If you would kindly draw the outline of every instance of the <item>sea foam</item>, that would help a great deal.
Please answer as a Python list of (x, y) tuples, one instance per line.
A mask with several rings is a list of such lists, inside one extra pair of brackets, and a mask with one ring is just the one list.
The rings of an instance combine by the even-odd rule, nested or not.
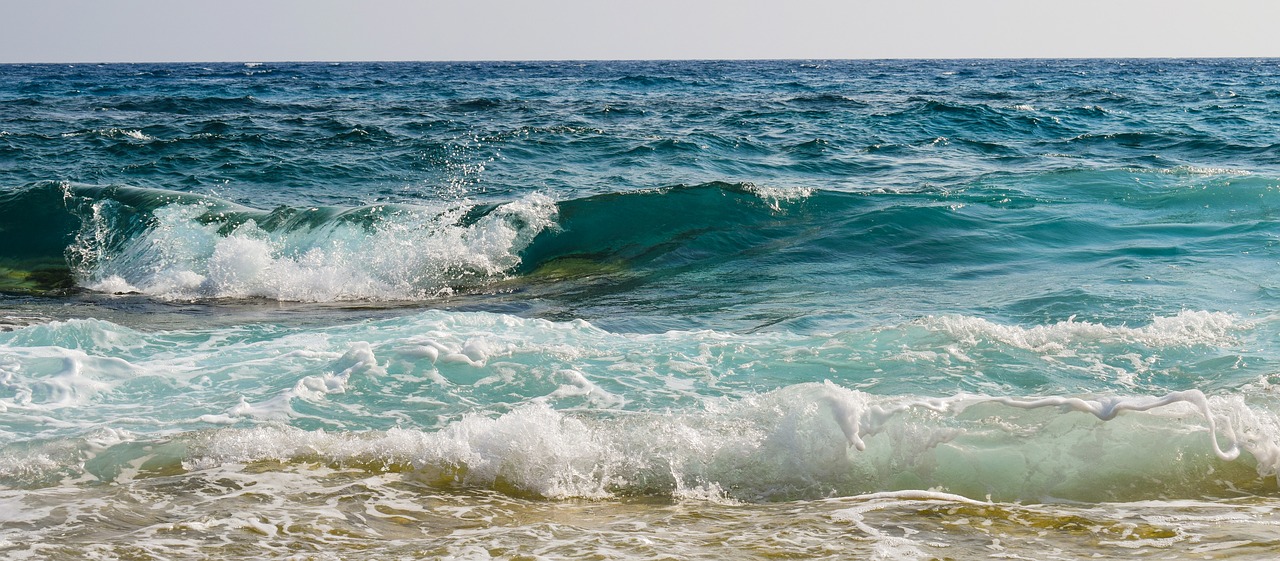
[[(1051, 498), (1128, 500), (1225, 492), (1221, 485), (1251, 487), (1259, 484), (1254, 478), (1277, 474), (1275, 437), (1237, 441), (1237, 433), (1256, 433), (1267, 428), (1256, 418), (1276, 416), (1245, 407), (1255, 417), (1247, 428), (1229, 426), (1243, 419), (1237, 403), (1192, 392), (1158, 397), (1115, 397), (1097, 400), (1062, 397), (1017, 399), (974, 396), (929, 399), (877, 397), (829, 385), (808, 383), (695, 412), (627, 415), (611, 419), (559, 411), (534, 402), (497, 417), (473, 415), (433, 432), (405, 429), (363, 434), (316, 432), (280, 427), (229, 429), (201, 436), (191, 443), (187, 469), (207, 469), (229, 462), (318, 462), (408, 472), (432, 484), (478, 486), (554, 498), (599, 498), (636, 494), (753, 501), (855, 495), (888, 488), (945, 489), (972, 499), (990, 497), (1036, 501)], [(1250, 462), (1232, 468), (1238, 444), (1250, 454)], [(1206, 415), (1208, 422), (1188, 423), (1188, 416)], [(1098, 457), (1112, 463), (1099, 470)], [(982, 419), (997, 415), (995, 424)]]
[[(369, 224), (339, 221), (284, 231), (268, 231), (250, 219), (227, 232), (222, 222), (206, 220), (209, 210), (198, 205), (169, 205), (154, 211), (154, 226), (125, 242), (119, 250), (107, 248), (100, 236), (81, 235), (75, 252), (94, 255), (78, 273), (86, 287), (105, 292), (139, 292), (172, 299), (257, 297), (291, 301), (380, 300), (413, 300), (449, 292), (455, 288), (494, 278), (520, 264), (519, 252), (542, 230), (552, 225), (557, 209), (551, 200), (539, 194), (503, 205), (469, 226), (458, 223), (466, 209), (458, 208), (436, 212), (402, 207)], [(103, 228), (89, 220), (83, 232), (100, 232)]]
[(1060, 352), (1074, 346), (1093, 343), (1136, 343), (1154, 347), (1173, 347), (1203, 345), (1219, 345), (1231, 343), (1233, 332), (1248, 326), (1230, 313), (1185, 310), (1173, 316), (1155, 316), (1148, 325), (1137, 327), (1104, 325), (1072, 318), (1051, 324), (1029, 327), (1002, 325), (983, 318), (970, 316), (948, 316), (932, 317), (920, 320), (927, 328), (944, 332), (963, 342), (974, 344), (982, 340), (995, 341), (1018, 348), (1039, 352)]

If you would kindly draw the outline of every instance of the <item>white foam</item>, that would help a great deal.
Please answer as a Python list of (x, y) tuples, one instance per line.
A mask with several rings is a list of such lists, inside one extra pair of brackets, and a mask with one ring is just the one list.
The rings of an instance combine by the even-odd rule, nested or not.
[(1089, 413), (1104, 421), (1114, 419), (1119, 413), (1127, 411), (1144, 412), (1157, 408), (1180, 403), (1189, 405), (1202, 415), (1207, 424), (1214, 452), (1221, 460), (1228, 461), (1234, 460), (1241, 454), (1234, 429), (1228, 423), (1227, 432), (1228, 446), (1224, 449), (1220, 443), (1217, 427), (1218, 421), (1217, 417), (1211, 410), (1207, 397), (1198, 390), (1173, 391), (1161, 397), (1142, 396), (1132, 397), (1109, 396), (1091, 400), (1078, 398), (1056, 396), (1034, 399), (1017, 399), (1005, 397), (993, 398), (986, 398), (985, 401), (1025, 409), (1048, 407), (1057, 407)]
[(1140, 327), (1112, 326), (1070, 319), (1052, 324), (1029, 327), (1001, 325), (983, 318), (968, 316), (950, 316), (930, 317), (920, 321), (927, 329), (945, 332), (970, 346), (988, 339), (1026, 350), (1045, 353), (1061, 352), (1072, 346), (1084, 343), (1136, 343), (1159, 348), (1231, 344), (1233, 331), (1245, 327), (1234, 315), (1222, 312), (1194, 311), (1183, 311), (1173, 316), (1156, 316), (1148, 325)]
[(138, 129), (105, 128), (101, 129), (63, 133), (61, 136), (65, 138), (69, 138), (87, 135), (96, 135), (103, 136), (108, 138), (125, 137), (143, 141), (149, 141), (155, 139)]
[(476, 545), (466, 545), (460, 547), (441, 558), (441, 561), (485, 561), (494, 559), (488, 550), (483, 547)]
[(772, 211), (779, 212), (783, 203), (790, 203), (806, 199), (811, 196), (814, 190), (808, 187), (801, 187), (793, 186), (787, 187), (767, 186), (748, 183), (743, 185), (744, 190), (753, 194), (766, 202)]
[(303, 376), (288, 389), (261, 401), (251, 402), (242, 395), (239, 402), (221, 414), (208, 414), (199, 416), (198, 421), (214, 424), (235, 424), (244, 419), (252, 419), (268, 421), (286, 421), (297, 416), (292, 404), (296, 398), (315, 402), (323, 400), (330, 395), (346, 393), (354, 375), (375, 377), (387, 374), (385, 369), (379, 364), (370, 344), (366, 342), (356, 342), (351, 344), (347, 352), (331, 364), (327, 372), (320, 374)]
[[(44, 394), (46, 398), (46, 405), (54, 407), (63, 407), (81, 404), (99, 393), (109, 390), (111, 385), (101, 381), (85, 376), (82, 371), (82, 361), (72, 357), (66, 357), (64, 361), (64, 367), (62, 371), (46, 379), (34, 381), (30, 391), (37, 394)], [(31, 401), (31, 396), (30, 392), (23, 398), (21, 390), (17, 401)]]
[(106, 278), (90, 283), (85, 287), (93, 290), (113, 294), (122, 294), (139, 292), (138, 288), (130, 284), (123, 278), (118, 275), (111, 275)]
[(98, 395), (111, 391), (120, 381), (135, 377), (140, 369), (121, 358), (93, 356), (79, 350), (54, 347), (37, 347), (23, 350), (17, 355), (20, 361), (0, 363), (0, 387), (12, 393), (12, 397), (5, 400), (4, 409), (12, 407), (28, 410), (42, 410), (79, 407), (91, 403)]
[(934, 491), (906, 490), (865, 494), (841, 500), (856, 500), (863, 504), (830, 512), (827, 516), (834, 521), (852, 524), (861, 532), (876, 542), (875, 547), (878, 559), (929, 559), (935, 557), (922, 551), (918, 542), (904, 537), (891, 536), (886, 532), (867, 523), (865, 515), (871, 512), (887, 508), (898, 507), (904, 502), (932, 502), (955, 503), (974, 505), (990, 505), (990, 502), (981, 502), (962, 496)]
[(375, 375), (385, 373), (378, 363), (369, 344), (365, 342), (353, 343), (350, 349), (334, 366), (331, 372), (320, 375), (303, 377), (292, 389), (292, 396), (315, 400), (320, 399), (329, 394), (344, 393), (350, 380), (353, 375)]
[[(1175, 391), (1161, 396), (1103, 396), (1091, 399), (1076, 397), (1055, 396), (1026, 398), (957, 395), (949, 398), (913, 398), (874, 403), (860, 392), (844, 390), (827, 381), (824, 385), (825, 389), (823, 399), (829, 403), (835, 419), (851, 446), (860, 451), (867, 449), (866, 439), (881, 432), (891, 420), (912, 410), (921, 410), (947, 414), (958, 414), (969, 408), (982, 404), (995, 404), (1022, 409), (1050, 408), (1088, 413), (1105, 422), (1124, 412), (1147, 412), (1159, 408), (1169, 407), (1180, 415), (1179, 405), (1188, 407), (1204, 419), (1214, 454), (1223, 461), (1233, 461), (1241, 455), (1241, 442), (1236, 429), (1241, 409), (1248, 411), (1248, 407), (1232, 407), (1220, 401), (1216, 409), (1227, 409), (1233, 413), (1225, 414), (1217, 412), (1206, 395), (1198, 390)], [(1275, 475), (1280, 466), (1280, 443), (1272, 439), (1252, 439), (1244, 442), (1245, 446), (1258, 461), (1260, 475)], [(1257, 419), (1248, 419), (1246, 423), (1258, 425)]]
[(1166, 168), (1126, 168), (1126, 171), (1132, 173), (1151, 173), (1175, 175), (1218, 176), (1248, 176), (1252, 174), (1247, 170), (1238, 168), (1194, 166), (1189, 165), (1183, 165)]
[(871, 501), (889, 500), (900, 501), (931, 501), (950, 502), (974, 505), (991, 505), (989, 500), (985, 502), (954, 494), (930, 490), (903, 490), (899, 491), (887, 491), (857, 495), (850, 498), (854, 500)]
[(585, 397), (594, 405), (600, 408), (619, 408), (625, 405), (626, 401), (623, 397), (608, 392), (589, 380), (585, 374), (579, 371), (571, 369), (559, 370), (558, 375), (565, 383), (560, 386), (546, 397), (552, 398), (577, 397)]
[[(1190, 446), (1196, 439), (1177, 441), (1176, 435), (1208, 432), (1209, 445), (1219, 461), (1234, 461), (1246, 450), (1257, 460), (1259, 475), (1274, 475), (1279, 451), (1269, 424), (1247, 419), (1228, 401), (1208, 398), (1198, 391), (1174, 392), (1163, 396), (1018, 398), (962, 395), (933, 399), (873, 396), (829, 384), (802, 384), (741, 400), (710, 403), (704, 411), (623, 415), (615, 418), (566, 413), (536, 401), (495, 417), (470, 415), (433, 432), (403, 429), (363, 434), (308, 432), (279, 426), (221, 432), (198, 449), (189, 467), (200, 470), (226, 462), (323, 458), (327, 461), (408, 465), (425, 474), (450, 474), (466, 485), (511, 487), (551, 498), (606, 498), (620, 492), (663, 493), (686, 500), (726, 501), (848, 492), (859, 487), (884, 488), (904, 473), (929, 474), (939, 482), (967, 480), (966, 469), (987, 473), (989, 492), (1041, 494), (1050, 492), (1087, 493), (1107, 477), (1106, 470), (1092, 471), (1091, 459), (1146, 440), (1148, 431), (1161, 427), (1168, 447)], [(924, 489), (864, 495), (864, 499), (924, 500), (974, 503), (973, 494)], [(1102, 421), (1116, 421), (1128, 414), (1153, 415), (1139, 425), (1099, 433), (1083, 419), (1058, 421), (1082, 412)], [(1034, 471), (1009, 473), (1001, 458), (1020, 448)], [(1165, 468), (1157, 456), (1137, 462), (1158, 474)], [(1037, 417), (1020, 418), (992, 407), (1041, 412)], [(987, 432), (1008, 433), (995, 448), (986, 449)], [(1075, 451), (1068, 454), (1038, 450), (1059, 442)], [(1005, 416), (1006, 428), (980, 420), (992, 415)], [(966, 450), (962, 465), (946, 460), (958, 450)], [(1027, 477), (1006, 489), (999, 477)], [(1198, 413), (1203, 419), (1202, 429), (1185, 419)], [(1040, 436), (1038, 427), (1052, 421), (1053, 430)], [(1093, 454), (1077, 449), (1090, 445), (1100, 447)], [(1170, 449), (1168, 458), (1183, 454)], [(984, 408), (974, 419), (969, 412)]]
[(287, 301), (392, 300), (431, 298), (454, 288), (498, 277), (519, 264), (519, 254), (539, 232), (553, 224), (557, 206), (547, 197), (536, 194), (500, 207), (469, 226), (456, 225), (465, 208), (437, 212), (403, 209), (369, 226), (336, 221), (311, 229), (269, 233), (250, 220), (226, 234), (219, 233), (221, 223), (202, 223), (201, 218), (208, 210), (200, 205), (171, 205), (155, 210), (155, 226), (126, 243), (120, 251), (110, 250), (109, 208), (96, 204), (71, 251), (83, 265), (77, 272), (82, 286), (109, 293), (138, 292), (174, 299), (262, 297)]

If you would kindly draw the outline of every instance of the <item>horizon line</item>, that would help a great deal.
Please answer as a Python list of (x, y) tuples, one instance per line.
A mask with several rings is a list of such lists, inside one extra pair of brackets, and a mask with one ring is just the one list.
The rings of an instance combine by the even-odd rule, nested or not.
[(864, 57), (842, 58), (819, 57), (801, 58), (788, 57), (770, 58), (585, 58), (508, 59), (499, 58), (489, 59), (314, 59), (307, 60), (297, 59), (189, 60), (175, 60), (29, 61), (0, 61), (0, 65), (92, 65), (165, 64), (254, 64), (281, 63), (285, 64), (402, 63), (433, 63), (448, 64), (471, 63), (565, 63), (642, 62), (788, 62), (921, 61), (1082, 61), (1090, 60), (1107, 61), (1142, 60), (1280, 60), (1280, 56), (1254, 56), (1076, 56), (1044, 57), (1040, 56), (1012, 57)]

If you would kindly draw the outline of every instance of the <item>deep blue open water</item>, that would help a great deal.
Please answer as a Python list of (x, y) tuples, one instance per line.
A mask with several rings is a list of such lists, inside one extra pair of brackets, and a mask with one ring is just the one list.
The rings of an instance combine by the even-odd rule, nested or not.
[(9, 559), (420, 559), (1029, 558), (1274, 559), (1280, 542), (1280, 60), (1048, 60), (0, 65), (0, 556)]

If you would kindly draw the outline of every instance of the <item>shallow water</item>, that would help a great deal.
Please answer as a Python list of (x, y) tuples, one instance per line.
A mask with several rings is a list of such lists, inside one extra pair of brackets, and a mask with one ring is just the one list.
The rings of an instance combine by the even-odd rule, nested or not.
[(1277, 202), (1280, 198), (1280, 68), (1274, 60), (866, 61), (0, 66), (0, 199), (0, 552), (10, 559), (115, 558), (847, 558), (927, 559), (1112, 557), (1269, 559), (1280, 546), (1280, 432)]

